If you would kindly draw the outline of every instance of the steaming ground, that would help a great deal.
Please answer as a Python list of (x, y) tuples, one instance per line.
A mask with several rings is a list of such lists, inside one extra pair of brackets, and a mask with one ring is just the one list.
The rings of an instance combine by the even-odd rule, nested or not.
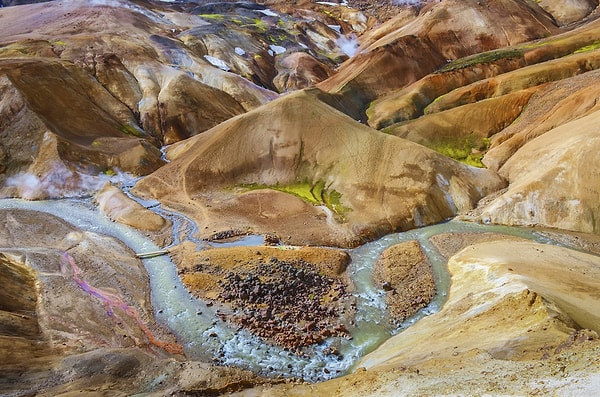
[(350, 57), (354, 56), (358, 51), (359, 47), (358, 38), (354, 35), (349, 35), (345, 36), (341, 36), (336, 42), (336, 43), (345, 54)]
[(5, 186), (14, 190), (19, 197), (30, 200), (57, 198), (63, 198), (88, 197), (93, 195), (106, 184), (121, 185), (132, 181), (138, 178), (130, 174), (119, 171), (112, 171), (106, 174), (91, 175), (69, 169), (62, 163), (55, 163), (54, 165), (50, 165), (51, 171), (43, 175), (41, 178), (31, 173), (21, 173), (7, 178)]

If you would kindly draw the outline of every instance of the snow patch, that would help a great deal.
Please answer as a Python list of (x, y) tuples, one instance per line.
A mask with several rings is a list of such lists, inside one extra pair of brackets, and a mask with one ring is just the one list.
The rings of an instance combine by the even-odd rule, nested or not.
[(283, 53), (287, 50), (285, 47), (274, 45), (270, 45), (269, 47), (272, 52), (277, 55), (279, 55)]
[(220, 69), (225, 71), (229, 71), (230, 67), (222, 60), (218, 58), (208, 55), (204, 55), (204, 58), (210, 63), (214, 66)]
[(343, 6), (348, 7), (348, 2), (344, 0), (340, 3), (330, 2), (325, 1), (317, 2), (317, 4), (333, 6)]
[(158, 14), (152, 11), (125, 1), (117, 0), (91, 0), (87, 2), (87, 5), (94, 6), (103, 6), (117, 8), (124, 8), (132, 10), (147, 17), (154, 22), (159, 23), (173, 24), (169, 21), (164, 19)]
[(260, 10), (258, 11), (266, 16), (279, 17), (279, 15), (273, 11), (269, 9), (264, 9), (266, 10)]
[(441, 174), (437, 174), (436, 176), (436, 180), (438, 185), (443, 192), (446, 200), (449, 206), (452, 210), (452, 211), (457, 212), (457, 208), (453, 198), (450, 192), (450, 182)]
[(116, 0), (90, 0), (87, 5), (96, 6), (104, 6), (117, 7), (121, 7), (125, 5), (120, 1)]
[(437, 174), (436, 176), (436, 180), (438, 184), (441, 188), (447, 189), (450, 185), (447, 179), (441, 174)]

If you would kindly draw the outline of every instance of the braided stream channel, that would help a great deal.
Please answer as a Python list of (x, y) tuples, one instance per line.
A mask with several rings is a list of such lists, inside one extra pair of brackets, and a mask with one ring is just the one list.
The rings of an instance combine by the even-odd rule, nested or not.
[[(355, 327), (350, 338), (332, 337), (311, 349), (310, 354), (299, 356), (280, 347), (270, 344), (246, 331), (220, 320), (217, 314), (219, 306), (194, 298), (182, 283), (177, 273), (176, 267), (166, 255), (142, 259), (150, 279), (151, 297), (157, 321), (167, 326), (177, 337), (188, 359), (212, 362), (245, 368), (268, 377), (294, 377), (313, 382), (325, 380), (345, 374), (352, 370), (361, 357), (373, 350), (391, 336), (405, 329), (420, 319), (439, 310), (446, 300), (450, 281), (445, 260), (429, 240), (432, 236), (443, 233), (474, 233), (492, 232), (522, 237), (548, 244), (556, 244), (533, 229), (475, 224), (454, 220), (405, 232), (391, 234), (357, 248), (348, 251), (352, 259), (347, 271), (354, 283), (356, 303)], [(383, 291), (373, 285), (372, 278), (373, 265), (385, 249), (396, 244), (412, 240), (417, 240), (428, 257), (433, 269), (437, 292), (431, 303), (415, 315), (398, 326), (392, 326), (387, 317)], [(159, 251), (163, 249), (133, 229), (112, 221), (92, 205), (91, 200), (69, 199), (41, 201), (29, 201), (17, 199), (0, 199), (0, 209), (24, 209), (49, 213), (62, 219), (83, 230), (111, 236), (121, 241), (137, 253)], [(197, 227), (192, 220), (180, 214), (162, 210), (155, 202), (143, 204), (173, 221), (175, 242), (187, 239), (201, 243), (193, 237)], [(249, 236), (232, 244), (245, 245), (262, 245), (262, 236)], [(334, 344), (340, 355), (330, 355), (328, 349)]]

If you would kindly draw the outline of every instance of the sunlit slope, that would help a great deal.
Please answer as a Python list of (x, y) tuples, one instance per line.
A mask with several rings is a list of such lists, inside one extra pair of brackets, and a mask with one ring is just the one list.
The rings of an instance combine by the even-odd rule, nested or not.
[[(319, 100), (317, 90), (294, 93), (224, 123), (201, 135), (172, 146), (168, 152), (171, 162), (139, 182), (135, 191), (177, 206), (202, 206), (207, 213), (213, 211), (196, 201), (199, 196), (219, 193), (237, 201), (256, 191), (247, 191), (249, 187), (275, 190), (296, 189), (300, 197), (302, 189), (315, 197), (306, 201), (329, 207), (336, 219), (333, 225), (323, 222), (322, 235), (331, 227), (341, 227), (351, 236), (360, 240), (395, 230), (405, 229), (440, 221), (470, 208), (484, 195), (501, 187), (502, 183), (495, 173), (469, 167), (412, 142), (378, 132), (359, 123)], [(244, 219), (251, 228), (261, 230), (262, 213), (247, 209)], [(285, 218), (285, 204), (281, 203), (279, 215)], [(289, 193), (290, 200), (298, 198)]]

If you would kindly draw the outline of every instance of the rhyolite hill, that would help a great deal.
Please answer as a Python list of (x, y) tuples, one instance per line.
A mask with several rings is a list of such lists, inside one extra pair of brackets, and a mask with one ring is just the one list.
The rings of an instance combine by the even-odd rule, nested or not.
[[(502, 236), (447, 235), (435, 241), (447, 254), (453, 283), (444, 309), (391, 339), (359, 364), (366, 369), (317, 385), (256, 386), (251, 393), (347, 395), (351, 383), (356, 395), (390, 395), (404, 387), (407, 394), (487, 394), (532, 392), (567, 395), (588, 393), (598, 381), (598, 301), (599, 163), (600, 23), (597, 0), (452, 0), (413, 2), (349, 1), (347, 5), (307, 1), (221, 2), (114, 1), (3, 2), (0, 12), (0, 196), (30, 199), (95, 196), (96, 204), (113, 219), (139, 229), (161, 244), (167, 242), (169, 222), (159, 219), (106, 183), (118, 185), (121, 172), (141, 177), (132, 192), (189, 216), (201, 226), (197, 237), (208, 239), (252, 233), (267, 234), (286, 244), (350, 248), (392, 232), (412, 229), (458, 216), (469, 221), (534, 227), (573, 248), (549, 247)], [(129, 338), (116, 338), (101, 306), (78, 297), (65, 270), (57, 268), (61, 250), (69, 252), (101, 285), (133, 299), (145, 323), (153, 324), (148, 283), (140, 261), (118, 241), (78, 230), (57, 218), (32, 211), (0, 210), (0, 281), (9, 287), (0, 294), (0, 347), (3, 356), (14, 358), (1, 364), (0, 391), (16, 394), (29, 389), (40, 395), (110, 389), (126, 393), (227, 393), (270, 382), (249, 372), (191, 361), (164, 350), (150, 354), (136, 342), (148, 337), (138, 331)], [(171, 379), (152, 388), (143, 380), (150, 367), (154, 377), (167, 376)], [(154, 324), (152, 330), (171, 344), (172, 336)], [(178, 263), (191, 259), (186, 247), (179, 247)], [(486, 374), (495, 374), (490, 382), (468, 383)], [(571, 382), (558, 383), (558, 374)]]

